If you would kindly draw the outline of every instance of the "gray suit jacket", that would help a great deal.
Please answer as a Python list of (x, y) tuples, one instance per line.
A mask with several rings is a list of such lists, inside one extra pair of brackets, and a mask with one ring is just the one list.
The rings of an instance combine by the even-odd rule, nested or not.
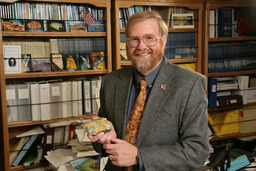
[[(179, 170), (183, 171), (190, 170), (201, 167), (205, 161), (209, 153), (208, 137), (207, 132), (207, 99), (205, 95), (206, 81), (205, 77), (198, 73), (183, 68), (171, 63), (164, 57), (164, 62), (157, 75), (145, 107), (136, 142), (136, 145), (140, 151), (141, 155), (146, 171), (175, 171)], [(127, 67), (113, 72), (103, 77), (100, 97), (101, 99), (101, 105), (98, 116), (105, 117), (113, 123), (118, 138), (124, 139), (125, 133), (128, 102), (133, 76), (134, 67)], [(118, 171), (123, 169), (112, 165), (110, 160), (105, 169), (109, 171)], [(95, 150), (100, 152), (101, 144), (94, 143)], [(166, 91), (161, 88), (162, 84), (166, 84)], [(136, 165), (133, 170), (137, 170)]]

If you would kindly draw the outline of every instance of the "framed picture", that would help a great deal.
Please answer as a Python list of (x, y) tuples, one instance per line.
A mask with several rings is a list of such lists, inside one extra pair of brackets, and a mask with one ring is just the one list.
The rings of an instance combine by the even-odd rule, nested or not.
[(87, 27), (85, 22), (83, 21), (70, 21), (68, 22), (69, 24), (69, 31), (72, 32), (86, 32), (87, 31)]
[(46, 31), (44, 29), (44, 25), (43, 20), (25, 20), (25, 30), (31, 32), (42, 32)]
[(175, 28), (194, 28), (194, 19), (193, 14), (172, 14), (172, 27)]

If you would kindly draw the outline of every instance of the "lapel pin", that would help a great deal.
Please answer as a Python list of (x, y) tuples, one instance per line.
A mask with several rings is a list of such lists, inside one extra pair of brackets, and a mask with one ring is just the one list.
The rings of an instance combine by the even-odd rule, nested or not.
[(161, 84), (161, 89), (165, 91), (166, 89), (166, 84)]

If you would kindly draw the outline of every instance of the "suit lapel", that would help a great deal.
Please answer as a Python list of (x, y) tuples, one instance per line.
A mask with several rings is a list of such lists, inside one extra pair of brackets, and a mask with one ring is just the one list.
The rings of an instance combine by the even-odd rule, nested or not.
[(155, 114), (156, 107), (158, 108), (162, 108), (166, 100), (169, 96), (169, 95), (172, 91), (172, 87), (174, 86), (173, 80), (175, 77), (175, 71), (172, 70), (170, 66), (171, 65), (167, 59), (163, 58), (165, 59), (163, 65), (159, 71), (159, 72), (154, 82), (153, 86), (146, 104), (145, 110), (144, 111), (142, 120), (140, 126), (136, 143), (136, 145), (139, 145), (142, 139), (143, 140), (145, 135), (146, 137), (148, 134), (147, 132), (151, 126), (153, 120), (154, 121), (158, 116), (156, 112)]
[(117, 123), (115, 123), (118, 136), (124, 138), (125, 135), (124, 135), (126, 124), (125, 120), (126, 120), (127, 115), (127, 111), (129, 99), (129, 96), (132, 82), (133, 74), (133, 68), (131, 67), (132, 68), (128, 68), (127, 67), (128, 71), (122, 72), (119, 77), (120, 79), (121, 80), (117, 81), (115, 89), (115, 96), (116, 102), (115, 100), (114, 115), (114, 121)]

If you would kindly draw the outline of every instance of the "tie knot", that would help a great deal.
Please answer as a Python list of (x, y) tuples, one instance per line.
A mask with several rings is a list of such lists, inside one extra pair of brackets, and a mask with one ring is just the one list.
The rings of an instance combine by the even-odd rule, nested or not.
[(140, 80), (140, 85), (141, 89), (142, 87), (146, 88), (148, 85), (146, 81), (144, 80)]

